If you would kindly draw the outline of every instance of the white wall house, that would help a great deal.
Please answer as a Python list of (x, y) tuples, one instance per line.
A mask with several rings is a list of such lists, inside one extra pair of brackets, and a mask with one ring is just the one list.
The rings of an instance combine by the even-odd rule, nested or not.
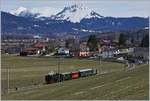
[(58, 49), (57, 52), (59, 54), (69, 54), (69, 49), (62, 47)]
[(146, 48), (138, 47), (134, 49), (134, 56), (139, 57), (143, 57), (143, 59), (149, 60), (149, 48)]
[(134, 52), (134, 48), (126, 48), (124, 49), (118, 49), (115, 51), (114, 52), (115, 55), (120, 54), (125, 54), (125, 53), (129, 54)]
[(103, 51), (101, 55), (103, 59), (104, 58), (111, 58), (115, 56), (115, 55), (124, 54), (129, 54), (134, 52), (134, 48), (126, 48), (124, 49), (108, 49)]
[(114, 55), (114, 51), (112, 50), (105, 50), (107, 51), (103, 51), (101, 55), (103, 59), (104, 58), (112, 58)]

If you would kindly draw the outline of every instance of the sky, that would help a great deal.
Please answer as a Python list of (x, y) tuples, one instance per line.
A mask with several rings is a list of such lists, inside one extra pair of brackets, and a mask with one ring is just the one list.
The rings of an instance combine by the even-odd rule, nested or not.
[(17, 9), (19, 7), (33, 8), (48, 7), (55, 8), (53, 9), (59, 10), (63, 9), (65, 6), (69, 6), (75, 4), (82, 4), (98, 13), (103, 16), (123, 17), (128, 17), (135, 16), (146, 17), (150, 16), (150, 0), (116, 0), (1, 0), (1, 10), (4, 11), (9, 12), (9, 11)]

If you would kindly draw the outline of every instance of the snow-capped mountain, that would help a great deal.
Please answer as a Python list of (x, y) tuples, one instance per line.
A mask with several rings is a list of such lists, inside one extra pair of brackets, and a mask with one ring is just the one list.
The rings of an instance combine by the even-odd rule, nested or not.
[(21, 13), (29, 11), (26, 9), (28, 8), (22, 7), (20, 7), (15, 10), (10, 11), (10, 13), (14, 15), (19, 16)]
[(81, 4), (76, 4), (74, 5), (73, 5), (66, 7), (59, 12), (59, 11), (53, 8), (48, 7), (36, 8), (28, 9), (24, 7), (20, 7), (15, 10), (11, 11), (10, 13), (17, 16), (28, 17), (32, 17), (37, 18), (46, 17), (50, 18), (54, 20), (64, 20), (69, 21), (74, 23), (78, 22), (78, 23), (83, 19), (88, 18), (86, 19), (93, 18), (100, 18), (104, 17), (99, 14), (88, 8)]
[(44, 17), (51, 17), (53, 15), (57, 14), (59, 10), (55, 9), (56, 8), (46, 7), (35, 8), (29, 9), (24, 7), (20, 7), (12, 11), (10, 11), (10, 13), (17, 16), (28, 17), (33, 17), (37, 18)]
[(29, 33), (33, 35), (54, 36), (61, 35), (62, 37), (62, 33), (64, 33), (73, 34), (81, 36), (92, 34), (94, 33), (109, 32), (116, 32), (132, 30), (137, 30), (147, 28), (149, 25), (149, 20), (148, 18), (138, 17), (128, 17), (124, 18), (108, 17), (104, 17), (90, 9), (82, 5), (72, 5), (61, 10), (52, 8), (50, 7), (34, 8), (30, 9), (22, 7), (20, 7), (17, 9), (9, 13), (7, 12), (1, 12), (2, 29), (2, 33), (9, 34), (9, 33), (22, 34), (24, 35)]
[(102, 16), (90, 9), (89, 9), (81, 4), (80, 5), (76, 5), (76, 4), (69, 7), (66, 7), (60, 12), (54, 16), (52, 18), (56, 20), (64, 20), (69, 21), (74, 23), (78, 22), (79, 23), (82, 19), (89, 18), (100, 18), (104, 17)]

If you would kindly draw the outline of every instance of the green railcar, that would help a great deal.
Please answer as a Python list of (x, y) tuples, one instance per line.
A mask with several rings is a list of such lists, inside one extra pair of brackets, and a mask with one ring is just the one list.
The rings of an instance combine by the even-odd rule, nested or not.
[(71, 80), (72, 79), (71, 74), (72, 73), (68, 72), (66, 73), (62, 73), (63, 77), (63, 80)]

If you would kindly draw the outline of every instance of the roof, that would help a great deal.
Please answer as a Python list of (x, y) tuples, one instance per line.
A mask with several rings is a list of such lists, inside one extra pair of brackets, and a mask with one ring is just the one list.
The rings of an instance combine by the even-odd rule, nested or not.
[(78, 71), (72, 71), (74, 72), (70, 72), (73, 73), (78, 73)]
[(39, 48), (44, 47), (48, 46), (47, 45), (46, 43), (38, 42), (39, 43), (35, 43), (34, 46), (35, 47)]
[(64, 74), (70, 74), (70, 72), (64, 72), (66, 73), (61, 73)]
[(38, 49), (36, 48), (26, 48), (25, 51), (36, 51)]
[(49, 75), (53, 75), (55, 73), (52, 71), (47, 74)]
[(62, 47), (58, 48), (58, 50), (69, 50), (69, 49), (65, 47)]
[(91, 69), (83, 69), (78, 71), (82, 72), (87, 71), (93, 70)]
[(135, 51), (145, 52), (149, 52), (149, 48), (137, 47), (136, 46)]

